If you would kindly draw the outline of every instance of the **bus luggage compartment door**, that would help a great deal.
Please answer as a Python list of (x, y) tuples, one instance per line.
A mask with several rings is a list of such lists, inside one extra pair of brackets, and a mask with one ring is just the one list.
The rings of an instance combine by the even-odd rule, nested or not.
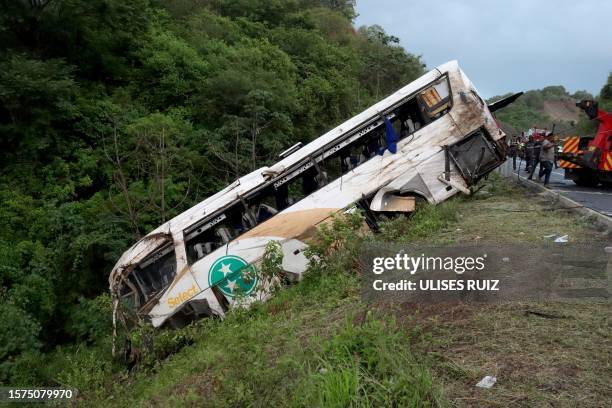
[(484, 130), (480, 129), (458, 142), (448, 147), (448, 153), (466, 181), (468, 185), (473, 184), (498, 166), (504, 161), (502, 155), (498, 150), (493, 142), (491, 142)]

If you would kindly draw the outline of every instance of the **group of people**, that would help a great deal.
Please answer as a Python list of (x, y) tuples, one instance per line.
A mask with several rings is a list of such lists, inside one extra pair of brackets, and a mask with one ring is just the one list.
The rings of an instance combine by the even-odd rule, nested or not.
[[(553, 133), (546, 133), (541, 140), (534, 140), (533, 136), (529, 136), (522, 147), (525, 164), (524, 170), (529, 174), (528, 179), (532, 180), (537, 166), (539, 165), (539, 169), (538, 178), (541, 182), (543, 177), (544, 185), (548, 185), (553, 168), (556, 165), (554, 136)], [(513, 159), (513, 169), (516, 170), (516, 159), (518, 154), (519, 146), (515, 138), (510, 145), (509, 154)]]

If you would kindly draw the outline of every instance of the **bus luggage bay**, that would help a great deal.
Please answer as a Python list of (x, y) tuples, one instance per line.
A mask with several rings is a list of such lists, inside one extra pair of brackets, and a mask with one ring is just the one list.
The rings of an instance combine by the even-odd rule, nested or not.
[(119, 306), (132, 308), (138, 317), (148, 320), (155, 326), (179, 327), (196, 318), (207, 316), (221, 316), (238, 301), (264, 300), (268, 296), (267, 281), (258, 278), (256, 271), (268, 243), (277, 240), (283, 252), (282, 268), (287, 277), (298, 279), (308, 266), (304, 250), (316, 226), (352, 204), (360, 204), (372, 224), (377, 213), (414, 211), (416, 202), (439, 203), (458, 193), (470, 194), (470, 186), (505, 161), (505, 136), (491, 113), (511, 102), (515, 96), (488, 107), (456, 62), (451, 61), (436, 68), (364, 111), (304, 146), (296, 145), (281, 153), (281, 160), (272, 166), (259, 169), (245, 176), (149, 233), (125, 252), (113, 268), (109, 280), (114, 307), (114, 322), (119, 314)]

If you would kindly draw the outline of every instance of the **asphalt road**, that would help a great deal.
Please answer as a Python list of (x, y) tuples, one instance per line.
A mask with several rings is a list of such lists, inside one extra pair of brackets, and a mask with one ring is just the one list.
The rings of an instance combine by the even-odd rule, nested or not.
[[(548, 188), (556, 192), (560, 193), (573, 200), (587, 207), (611, 217), (612, 217), (612, 188), (596, 187), (585, 187), (577, 186), (573, 181), (564, 179), (564, 170), (561, 168), (553, 169)], [(523, 169), (526, 167), (524, 161), (521, 165), (521, 176), (529, 176)], [(534, 174), (534, 181), (538, 183), (537, 176), (538, 168)], [(517, 169), (520, 161), (517, 157)]]

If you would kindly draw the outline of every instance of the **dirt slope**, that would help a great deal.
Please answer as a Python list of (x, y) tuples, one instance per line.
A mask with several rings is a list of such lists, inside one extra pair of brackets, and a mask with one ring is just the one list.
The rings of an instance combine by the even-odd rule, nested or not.
[(543, 110), (545, 114), (549, 116), (553, 121), (557, 122), (566, 121), (564, 122), (578, 121), (580, 117), (580, 110), (576, 107), (574, 102), (570, 100), (555, 100), (551, 101), (545, 101), (543, 106)]

